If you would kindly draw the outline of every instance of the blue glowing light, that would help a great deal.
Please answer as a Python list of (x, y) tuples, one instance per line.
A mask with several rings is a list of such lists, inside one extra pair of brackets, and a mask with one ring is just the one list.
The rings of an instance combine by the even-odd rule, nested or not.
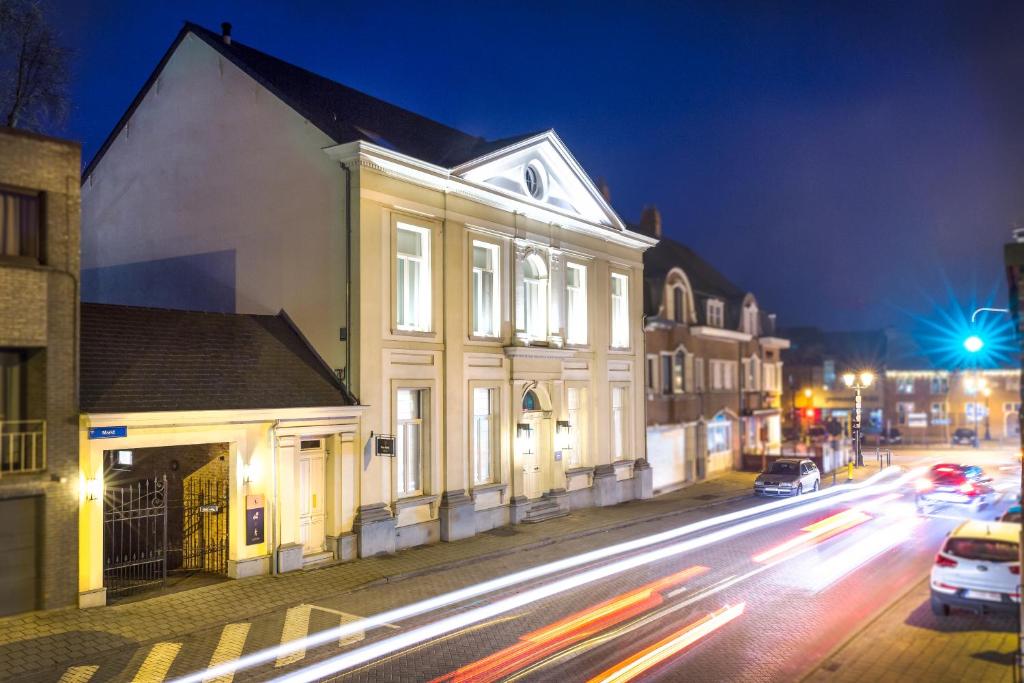
[(978, 353), (984, 346), (984, 341), (977, 335), (970, 335), (964, 340), (963, 345), (966, 350), (970, 353)]

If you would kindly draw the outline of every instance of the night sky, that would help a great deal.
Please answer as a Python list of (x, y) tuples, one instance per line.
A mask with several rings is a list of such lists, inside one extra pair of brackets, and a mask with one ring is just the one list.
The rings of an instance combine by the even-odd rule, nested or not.
[(91, 158), (187, 18), (217, 30), (221, 21), (232, 21), (236, 40), (467, 132), (491, 139), (551, 127), (556, 129), (593, 178), (607, 178), (617, 212), (634, 221), (646, 203), (660, 207), (667, 233), (693, 247), (788, 324), (815, 324), (838, 330), (892, 325), (911, 328), (915, 316), (932, 318), (955, 301), (1006, 300), (1000, 248), (1024, 210), (1024, 2), (943, 2), (897, 3), (774, 3), (585, 3), (301, 2), (55, 3), (52, 12), (66, 43), (76, 51), (72, 114), (63, 135), (84, 141), (83, 159)]

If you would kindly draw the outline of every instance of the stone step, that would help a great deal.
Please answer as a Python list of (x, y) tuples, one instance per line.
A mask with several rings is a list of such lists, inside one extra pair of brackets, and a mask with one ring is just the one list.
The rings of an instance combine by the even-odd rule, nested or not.
[(535, 523), (569, 515), (568, 511), (562, 510), (557, 502), (553, 500), (542, 500), (533, 504), (523, 520), (523, 523)]

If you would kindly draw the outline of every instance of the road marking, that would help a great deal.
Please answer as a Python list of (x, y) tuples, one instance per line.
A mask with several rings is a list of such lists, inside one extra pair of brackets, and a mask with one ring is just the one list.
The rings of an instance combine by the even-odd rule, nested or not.
[[(330, 608), (316, 605), (308, 605), (313, 609), (335, 615), (340, 617), (340, 626), (350, 623), (359, 621), (365, 617)], [(342, 647), (364, 640), (366, 631), (360, 630), (349, 635), (340, 637), (338, 644)], [(400, 628), (395, 624), (383, 624), (384, 627), (395, 629)]]
[(87, 666), (77, 666), (69, 667), (59, 679), (59, 683), (87, 683), (92, 677), (98, 669), (99, 665), (89, 665)]
[[(305, 638), (308, 633), (312, 605), (302, 604), (287, 610), (281, 640), (281, 645)], [(301, 660), (305, 657), (305, 646), (280, 656), (276, 659), (275, 667), (282, 667)]]
[[(209, 662), (208, 669), (219, 665), (236, 659), (240, 656), (251, 627), (251, 623), (231, 623), (224, 627), (218, 644)], [(205, 679), (203, 683), (231, 683), (234, 673), (230, 673)]]
[(174, 643), (162, 642), (156, 644), (151, 648), (144, 661), (132, 679), (133, 683), (159, 683), (164, 680), (169, 669), (181, 648), (181, 643)]

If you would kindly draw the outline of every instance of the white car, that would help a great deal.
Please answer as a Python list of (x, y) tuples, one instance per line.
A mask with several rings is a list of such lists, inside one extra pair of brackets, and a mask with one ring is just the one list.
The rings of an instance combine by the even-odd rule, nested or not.
[(1015, 523), (971, 520), (960, 525), (948, 536), (936, 557), (931, 572), (931, 607), (934, 614), (944, 616), (949, 614), (951, 608), (962, 608), (979, 612), (1018, 611), (1020, 601), (1020, 580), (1019, 541), (1022, 525)]

